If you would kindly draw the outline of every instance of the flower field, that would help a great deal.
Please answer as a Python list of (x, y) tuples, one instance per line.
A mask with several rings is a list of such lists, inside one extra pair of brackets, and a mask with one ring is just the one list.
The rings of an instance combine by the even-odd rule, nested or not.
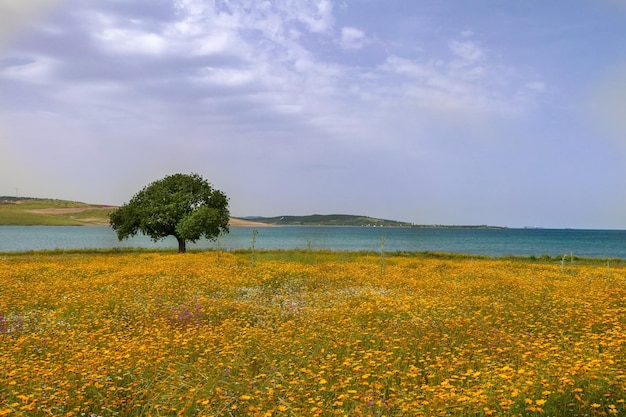
[(201, 252), (182, 255), (165, 252), (95, 252), (8, 254), (0, 256), (0, 416), (179, 416), (445, 416), (626, 415), (626, 270), (599, 261), (563, 265), (555, 260), (540, 261), (387, 254), (383, 262), (377, 254), (290, 251), (257, 253), (253, 263), (248, 252)]

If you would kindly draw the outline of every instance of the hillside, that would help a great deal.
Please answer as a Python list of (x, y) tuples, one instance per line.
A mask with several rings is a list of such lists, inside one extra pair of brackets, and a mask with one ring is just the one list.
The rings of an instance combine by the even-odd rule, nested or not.
[[(83, 225), (109, 225), (109, 213), (117, 207), (106, 205), (87, 204), (80, 202), (61, 200), (0, 196), (0, 225), (46, 225), (55, 226), (62, 225), (66, 226)], [(344, 215), (316, 215), (305, 216), (250, 217), (231, 218), (231, 226), (254, 226), (291, 225), (320, 225), (343, 226), (411, 226), (410, 223), (371, 218), (366, 216)]]
[[(0, 226), (13, 225), (79, 226), (83, 225), (96, 226), (109, 224), (109, 215), (117, 206), (84, 203), (74, 201), (20, 197), (0, 196)], [(316, 214), (304, 216), (286, 216), (266, 217), (254, 216), (231, 218), (230, 225), (234, 227), (241, 226), (256, 227), (290, 225), (317, 226), (362, 226), (377, 227), (381, 226), (392, 227), (445, 228), (503, 228), (503, 227), (483, 225), (470, 226), (446, 225), (417, 225), (412, 223), (355, 215), (337, 214), (325, 215)]]
[(63, 200), (28, 198), (21, 198), (0, 196), (0, 225), (39, 225), (62, 226), (87, 225), (108, 225), (108, 215), (115, 208), (107, 205), (99, 205)]
[(314, 215), (300, 216), (255, 217), (247, 217), (244, 219), (270, 225), (300, 225), (315, 226), (319, 225), (330, 226), (385, 226), (408, 227), (413, 225), (410, 223), (383, 219), (373, 218), (365, 216), (338, 214), (325, 215), (315, 214)]

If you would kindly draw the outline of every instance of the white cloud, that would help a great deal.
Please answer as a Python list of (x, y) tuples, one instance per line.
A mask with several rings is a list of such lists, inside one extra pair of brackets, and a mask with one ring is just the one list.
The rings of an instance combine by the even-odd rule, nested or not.
[[(382, 146), (378, 138), (388, 127), (407, 123), (414, 128), (425, 116), (418, 115), (416, 108), (441, 113), (496, 115), (513, 111), (523, 103), (511, 101), (515, 95), (500, 94), (492, 80), (505, 78), (505, 87), (515, 89), (517, 80), (506, 80), (506, 76), (494, 74), (496, 70), (481, 46), (468, 38), (474, 35), (467, 31), (449, 42), (448, 59), (431, 59), (421, 49), (417, 55), (389, 55), (383, 64), (357, 67), (343, 63), (341, 56), (330, 61), (311, 45), (332, 42), (334, 19), (332, 5), (329, 1), (303, 2), (292, 0), (277, 3), (237, 1), (222, 3), (193, 0), (181, 0), (176, 3), (177, 13), (174, 19), (149, 26), (136, 22), (124, 21), (113, 15), (100, 16), (96, 27), (97, 39), (113, 53), (137, 56), (165, 55), (171, 67), (181, 65), (178, 76), (168, 71), (160, 76), (159, 63), (147, 75), (152, 85), (171, 84), (173, 76), (178, 94), (197, 98), (185, 104), (194, 110), (186, 112), (181, 108), (181, 117), (207, 113), (202, 106), (218, 112), (222, 101), (225, 108), (236, 107), (244, 113), (231, 112), (219, 116), (223, 126), (270, 125), (287, 114), (292, 124), (311, 136), (322, 135), (339, 144), (360, 141), (360, 146)], [(365, 30), (345, 25), (340, 32), (339, 45), (345, 49), (360, 49), (367, 40)], [(172, 89), (163, 89), (163, 94), (156, 90), (136, 90), (138, 94), (150, 94), (152, 100), (171, 101)], [(188, 64), (189, 57), (206, 58)]]
[[(223, 32), (219, 33), (207, 34), (193, 39), (188, 45), (191, 50), (191, 54), (200, 56), (207, 55), (223, 54), (236, 55), (245, 55), (244, 53), (247, 49), (246, 45), (235, 36), (227, 32)], [(185, 50), (185, 44), (183, 40), (179, 44), (181, 49)]]
[[(177, 0), (175, 4), (177, 13), (169, 19), (151, 24), (100, 10), (92, 14), (92, 37), (109, 53), (135, 57), (136, 65), (126, 68), (124, 59), (115, 73), (96, 77), (98, 82), (123, 83), (124, 71), (134, 71), (142, 57), (165, 56), (168, 61), (154, 62), (138, 84), (128, 84), (127, 94), (149, 94), (152, 100), (172, 101), (171, 93), (198, 97), (196, 103), (213, 103), (217, 100), (240, 100), (240, 106), (256, 105), (279, 116), (286, 114), (304, 116), (299, 122), (315, 128), (350, 135), (346, 127), (374, 123), (386, 123), (379, 117), (373, 118), (373, 114), (382, 109), (395, 108), (401, 104), (439, 110), (461, 109), (497, 114), (515, 105), (491, 90), (494, 73), (485, 51), (478, 43), (468, 39), (474, 34), (467, 30), (448, 44), (451, 55), (447, 61), (430, 59), (422, 52), (417, 56), (403, 56), (390, 54), (383, 65), (356, 67), (342, 63), (341, 57), (332, 61), (324, 59), (311, 45), (332, 41), (334, 18), (332, 3), (326, 0), (307, 2), (288, 0), (273, 3), (248, 1), (210, 2), (199, 0)], [(345, 25), (340, 32), (340, 46), (345, 49), (360, 49), (367, 40), (365, 30)], [(31, 67), (31, 78), (52, 71), (52, 63), (41, 59), (38, 67)], [(173, 82), (177, 91), (163, 87)], [(177, 69), (177, 74), (168, 69), (158, 70), (167, 66)], [(368, 117), (370, 121), (358, 123), (361, 117)], [(68, 88), (59, 83), (58, 89)], [(191, 57), (200, 58), (192, 63)], [(347, 92), (340, 92), (345, 85)]]
[(163, 37), (153, 33), (147, 33), (141, 31), (109, 28), (96, 35), (106, 48), (110, 50), (127, 54), (134, 54), (159, 55), (165, 52), (167, 48), (167, 42)]
[(281, 61), (288, 60), (295, 61), (307, 52), (299, 45), (303, 32), (316, 36), (330, 35), (333, 25), (332, 2), (325, 0), (303, 2), (292, 0), (273, 3), (241, 1), (227, 2), (209, 2), (198, 0), (176, 0), (175, 5), (176, 15), (174, 20), (147, 29), (131, 21), (123, 21), (112, 15), (99, 14), (96, 20), (98, 28), (95, 35), (100, 44), (112, 52), (154, 55), (166, 54), (179, 56), (224, 54), (240, 58), (249, 62), (263, 57)]
[(211, 83), (215, 85), (227, 87), (238, 87), (249, 83), (255, 80), (255, 76), (254, 72), (247, 70), (242, 70), (219, 68), (207, 68), (202, 71), (201, 75), (198, 79), (198, 81)]
[(58, 61), (48, 56), (40, 55), (31, 55), (26, 58), (19, 59), (13, 65), (5, 65), (4, 68), (0, 65), (0, 78), (4, 78), (9, 79), (36, 84), (51, 83), (54, 79), (54, 71), (58, 66)]
[(500, 102), (499, 98), (491, 92), (488, 87), (489, 78), (485, 75), (479, 74), (467, 75), (474, 70), (469, 68), (464, 72), (459, 70), (452, 62), (444, 64), (429, 62), (421, 63), (391, 55), (380, 69), (388, 74), (388, 84), (387, 88), (392, 96), (400, 97), (410, 105), (435, 110), (446, 111), (454, 109), (464, 109), (469, 112), (486, 112), (486, 114), (496, 114), (504, 111), (509, 104)]
[(191, 17), (204, 15), (207, 11), (209, 7), (214, 8), (215, 6), (215, 1), (208, 2), (201, 0), (174, 0), (175, 7), (185, 14)]
[(311, 32), (320, 34), (329, 33), (334, 23), (333, 12), (333, 3), (329, 0), (319, 0), (304, 2), (297, 0), (289, 0), (281, 7), (288, 15), (304, 24)]
[(449, 48), (457, 57), (469, 62), (475, 62), (480, 60), (486, 56), (482, 48), (476, 43), (471, 41), (467, 41), (451, 40), (449, 43)]
[(365, 39), (365, 34), (362, 30), (352, 27), (343, 27), (341, 31), (341, 35), (340, 42), (341, 47), (345, 49), (359, 49), (363, 47)]
[(409, 59), (403, 58), (393, 55), (387, 57), (385, 64), (381, 66), (381, 69), (402, 75), (418, 78), (425, 78), (430, 77), (436, 74), (436, 69), (432, 63), (421, 64)]
[[(422, 159), (436, 148), (428, 137), (434, 129), (447, 129), (453, 122), (470, 124), (482, 117), (498, 117), (524, 104), (516, 100), (516, 89), (538, 94), (542, 88), (522, 76), (509, 77), (468, 32), (449, 42), (449, 49), (431, 54), (423, 47), (401, 50), (390, 45), (391, 53), (377, 46), (394, 43), (377, 32), (374, 46), (368, 26), (342, 26), (336, 30), (332, 1), (222, 1), (180, 0), (167, 16), (151, 19), (127, 16), (113, 7), (79, 11), (81, 22), (63, 30), (79, 30), (81, 44), (58, 59), (47, 43), (36, 53), (22, 54), (30, 59), (13, 68), (5, 66), (0, 77), (48, 80), (43, 93), (66, 120), (80, 120), (80, 129), (70, 130), (77, 139), (82, 128), (108, 141), (132, 143), (132, 149), (151, 148), (150, 155), (143, 163), (156, 170), (184, 165), (188, 159), (172, 157), (172, 149), (202, 167), (227, 171), (230, 157), (271, 173), (277, 171), (271, 164), (289, 162), (290, 166), (311, 165), (310, 159), (320, 159), (340, 167), (342, 157), (358, 159), (369, 154), (386, 153)], [(366, 45), (378, 50), (377, 55), (368, 55), (370, 50), (352, 53)], [(115, 160), (113, 150), (103, 159)], [(268, 149), (279, 151), (263, 154)]]

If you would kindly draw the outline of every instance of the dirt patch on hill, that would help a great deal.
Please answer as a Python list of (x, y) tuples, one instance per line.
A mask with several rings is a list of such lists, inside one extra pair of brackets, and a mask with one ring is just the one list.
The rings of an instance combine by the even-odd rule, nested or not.
[[(86, 211), (107, 210), (111, 208), (87, 207), (74, 207), (70, 208), (51, 208), (28, 210), (27, 211), (32, 213), (50, 215), (65, 215), (78, 214)], [(269, 227), (270, 225), (264, 223), (235, 218), (231, 218), (229, 224), (231, 226), (235, 227), (239, 226), (258, 227)], [(97, 225), (105, 225), (109, 224), (108, 218), (83, 218), (81, 219), (70, 216), (68, 217), (72, 219), (84, 224)]]
[(272, 226), (265, 223), (264, 223), (246, 220), (243, 219), (231, 218), (229, 224), (229, 225), (234, 227), (239, 226), (260, 227), (268, 227)]
[(88, 210), (92, 210), (97, 209), (92, 207), (76, 207), (72, 208), (49, 208), (43, 209), (27, 210), (28, 212), (40, 214), (72, 214), (81, 213)]
[[(25, 210), (26, 212), (50, 216), (55, 216), (69, 220), (76, 223), (76, 225), (91, 225), (95, 226), (108, 225), (109, 221), (107, 213), (110, 208), (106, 207), (101, 207), (87, 206), (85, 207), (51, 208)], [(87, 213), (83, 216), (93, 215), (93, 217), (86, 217), (74, 216), (82, 213)]]

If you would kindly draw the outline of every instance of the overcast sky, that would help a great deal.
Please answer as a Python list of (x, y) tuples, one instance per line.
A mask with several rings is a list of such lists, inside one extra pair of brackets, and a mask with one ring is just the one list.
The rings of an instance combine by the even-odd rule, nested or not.
[(614, 0), (448, 0), (213, 0), (0, 0), (0, 194), (77, 200), (92, 203), (121, 204), (148, 183), (174, 173), (198, 173), (229, 196), (232, 215), (359, 214), (425, 224), (485, 224), (518, 227), (528, 226), (626, 229), (626, 1)]

